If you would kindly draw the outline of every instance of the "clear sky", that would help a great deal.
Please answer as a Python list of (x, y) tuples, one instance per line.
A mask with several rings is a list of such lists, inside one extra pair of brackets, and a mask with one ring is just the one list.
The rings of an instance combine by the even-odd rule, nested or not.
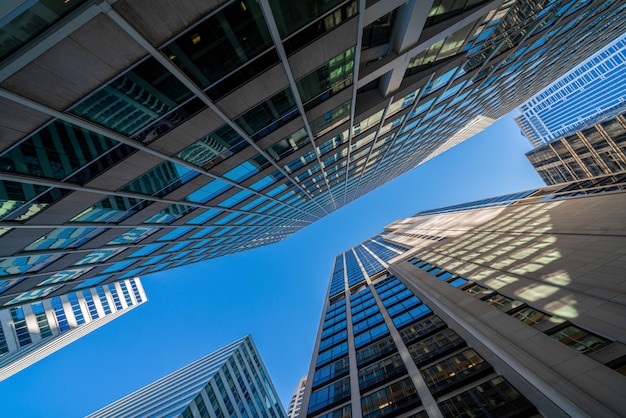
[(0, 383), (0, 417), (81, 417), (249, 333), (251, 333), (283, 403), (287, 405), (299, 380), (308, 370), (334, 256), (380, 232), (385, 225), (423, 210), (543, 186), (542, 182), (524, 155), (532, 147), (521, 135), (511, 116), (506, 116), (481, 133), (276, 244), (241, 253), (142, 277), (149, 301), (141, 306), (12, 377)]

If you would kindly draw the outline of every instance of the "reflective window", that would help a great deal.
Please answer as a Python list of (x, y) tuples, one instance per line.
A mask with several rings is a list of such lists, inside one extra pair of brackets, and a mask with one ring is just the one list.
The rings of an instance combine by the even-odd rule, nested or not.
[(433, 331), (437, 329), (445, 326), (445, 324), (441, 318), (435, 315), (432, 315), (403, 329), (399, 331), (400, 336), (405, 344), (408, 344), (424, 335)]
[(241, 190), (241, 191), (219, 203), (218, 202), (218, 206), (227, 208), (231, 208), (249, 197), (253, 195), (253, 193), (247, 190)]
[(158, 238), (157, 241), (171, 241), (175, 240), (194, 229), (192, 228), (194, 227), (179, 227), (174, 229), (173, 229), (169, 232), (163, 236)]
[(393, 378), (402, 374), (406, 373), (406, 369), (400, 355), (396, 353), (369, 366), (360, 369), (358, 374), (360, 390), (363, 392), (379, 383)]
[(19, 274), (38, 271), (42, 269), (63, 255), (64, 254), (43, 254), (45, 255), (22, 256), (4, 258), (0, 259), (0, 276)]
[(0, 60), (5, 58), (18, 49), (43, 32), (80, 5), (86, 1), (78, 0), (70, 2), (61, 2), (57, 0), (40, 0), (35, 2), (18, 2), (12, 3), (14, 7), (9, 8), (9, 13), (3, 16), (2, 22), (0, 22)]
[(71, 112), (81, 117), (125, 135), (130, 136), (156, 119), (166, 114), (190, 97), (192, 93), (154, 58), (149, 57), (131, 70), (121, 75), (93, 93), (73, 107)]
[(316, 2), (314, 6), (303, 2), (295, 2), (287, 0), (270, 0), (270, 5), (280, 33), (281, 37), (285, 37), (311, 22), (322, 15), (343, 2), (345, 0), (329, 0), (321, 2)]
[(54, 120), (43, 128), (37, 131), (29, 137), (0, 155), (0, 171), (16, 173), (39, 177), (61, 180), (95, 159), (119, 143), (103, 136), (58, 120)]
[[(100, 276), (88, 279), (82, 282), (73, 288), (72, 289), (72, 290), (76, 290), (80, 289), (94, 286), (102, 282), (111, 277), (113, 276), (111, 275), (107, 275), (103, 276)], [(104, 306), (104, 301), (103, 304)]]
[(10, 279), (0, 280), (0, 293), (4, 292), (5, 291), (22, 280), (21, 278), (13, 278), (15, 279)]
[(296, 83), (302, 102), (306, 105), (309, 101), (315, 98), (320, 98), (314, 102), (317, 104), (351, 85), (352, 81), (354, 60), (354, 47), (334, 57), (321, 67), (300, 79)]
[(412, 59), (408, 66), (405, 77), (415, 74), (443, 60), (451, 57), (460, 52), (468, 39), (470, 38), (474, 24), (472, 23), (452, 34), (446, 38), (436, 43)]
[(164, 255), (159, 255), (151, 258), (140, 265), (141, 266), (148, 266), (156, 264), (166, 259), (170, 255), (166, 254), (162, 254)]
[(55, 297), (50, 299), (54, 312), (57, 321), (58, 327), (60, 332), (64, 332), (70, 329), (70, 327), (68, 323), (66, 314), (62, 303), (60, 297)]
[(246, 147), (248, 143), (228, 125), (224, 125), (216, 130), (195, 142), (176, 155), (178, 157), (192, 164), (206, 169), (218, 162), (223, 160)]
[(168, 224), (180, 218), (195, 209), (194, 207), (178, 204), (172, 204), (163, 210), (146, 219), (143, 223), (148, 224), (152, 223), (159, 224)]
[(408, 347), (409, 352), (417, 365), (419, 365), (444, 353), (460, 345), (464, 344), (464, 342), (455, 332), (450, 329), (445, 329), (432, 336), (418, 342)]
[(312, 392), (309, 401), (308, 413), (310, 414), (323, 408), (341, 401), (349, 397), (350, 395), (350, 386), (349, 377), (345, 377), (345, 378)]
[(291, 154), (303, 146), (310, 143), (309, 138), (304, 128), (300, 128), (299, 130), (277, 142), (265, 150), (272, 158), (277, 161)]
[(534, 416), (535, 407), (516, 390), (502, 377), (499, 376), (470, 389), (440, 403), (439, 407), (446, 418), (454, 418), (464, 416), (489, 416), (493, 417), (516, 416)]
[(34, 251), (52, 249), (75, 248), (80, 246), (106, 230), (107, 229), (87, 228), (58, 228), (43, 236), (23, 249), (26, 251)]
[(246, 0), (232, 3), (198, 24), (190, 28), (171, 42), (161, 49), (165, 55), (197, 84), (204, 88), (209, 86), (239, 67), (247, 63), (264, 51), (272, 47), (273, 43), (264, 21), (263, 15), (257, 2)]
[(242, 129), (256, 141), (262, 138), (294, 118), (299, 114), (290, 88), (288, 87), (268, 99), (245, 112), (234, 120)]
[(334, 362), (316, 370), (314, 374), (313, 382), (312, 384), (314, 387), (325, 383), (334, 379), (348, 372), (349, 370), (349, 362), (348, 357), (344, 357)]
[(185, 199), (189, 201), (203, 204), (209, 201), (218, 196), (232, 187), (227, 183), (223, 180), (215, 179), (187, 196)]
[(47, 296), (56, 290), (62, 287), (62, 285), (50, 286), (52, 287), (41, 288), (22, 293), (10, 301), (5, 304), (6, 305), (14, 304), (18, 304), (35, 299), (42, 298)]
[(550, 317), (550, 316), (527, 306), (511, 314), (515, 318), (527, 324), (532, 325), (538, 324), (544, 321)]
[(26, 322), (22, 307), (15, 307), (10, 309), (11, 316), (13, 321), (13, 327), (15, 331), (18, 341), (19, 347), (23, 347), (32, 343), (32, 341)]
[(559, 331), (549, 334), (551, 337), (568, 346), (569, 346), (582, 353), (587, 353), (595, 351), (611, 343), (610, 341), (590, 332), (579, 328), (573, 325), (569, 325)]
[(153, 202), (133, 198), (129, 198), (118, 196), (109, 196), (72, 218), (69, 222), (91, 222), (95, 223), (110, 222), (114, 223), (119, 222), (131, 216), (152, 203)]
[(39, 328), (40, 332), (42, 338), (46, 338), (52, 336), (52, 332), (42, 303), (40, 302), (36, 302), (31, 305), (32, 309)]
[(114, 248), (110, 249), (98, 249), (93, 251), (87, 255), (83, 257), (73, 264), (76, 266), (81, 265), (98, 263), (103, 262), (124, 250), (126, 248)]
[(490, 365), (472, 349), (468, 349), (460, 353), (455, 355), (431, 366), (421, 369), (421, 374), (432, 393), (439, 393), (443, 390), (447, 389), (457, 382), (463, 381), (485, 370), (490, 369)]
[(258, 154), (241, 164), (225, 173), (223, 176), (227, 178), (236, 182), (241, 182), (246, 179), (257, 173), (270, 164), (268, 162), (262, 155)]
[(121, 261), (113, 264), (101, 272), (104, 273), (102, 274), (117, 272), (126, 268), (135, 262), (135, 260), (124, 260), (126, 261)]
[(419, 398), (413, 385), (410, 378), (408, 377), (400, 381), (392, 384), (371, 394), (366, 396), (361, 399), (362, 413), (364, 418), (370, 418), (400, 413), (402, 409), (410, 406), (414, 407), (420, 404)]
[(186, 224), (195, 225), (201, 225), (221, 214), (223, 211), (216, 209), (211, 208), (211, 209), (206, 210), (198, 215), (192, 219), (186, 222)]
[(327, 363), (331, 361), (347, 354), (348, 349), (348, 345), (347, 341), (337, 345), (325, 351), (319, 353), (317, 358), (316, 367)]
[[(47, 187), (8, 181), (0, 181), (0, 218), (1, 218), (19, 208), (32, 199), (48, 190)], [(33, 208), (33, 214), (48, 206), (44, 204)], [(25, 221), (28, 217), (24, 219)]]
[(46, 285), (64, 282), (72, 280), (91, 270), (91, 268), (84, 268), (80, 269), (74, 269), (61, 271), (54, 274), (49, 278), (37, 284), (37, 286)]
[(189, 181), (200, 174), (187, 168), (171, 162), (165, 161), (159, 165), (125, 186), (120, 190), (125, 191), (139, 193), (158, 197), (162, 197)]
[(335, 108), (321, 117), (311, 122), (310, 125), (313, 135), (317, 137), (331, 128), (349, 119), (351, 102), (348, 101)]
[(146, 268), (138, 268), (136, 269), (135, 269), (127, 271), (118, 278), (123, 279), (131, 278), (139, 276), (142, 272), (146, 270)]
[(158, 231), (160, 228), (148, 227), (137, 227), (126, 231), (119, 236), (112, 240), (107, 243), (107, 245), (132, 244), (139, 242), (148, 236)]
[(130, 258), (147, 256), (164, 247), (167, 244), (151, 244), (143, 247), (128, 256)]

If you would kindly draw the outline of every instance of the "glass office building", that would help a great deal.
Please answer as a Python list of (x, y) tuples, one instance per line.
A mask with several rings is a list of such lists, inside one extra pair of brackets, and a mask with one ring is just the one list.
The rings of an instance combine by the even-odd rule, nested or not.
[(14, 299), (4, 309), (0, 310), (0, 381), (7, 378), (82, 337), (146, 302), (147, 298), (139, 278), (131, 278), (99, 286), (86, 288), (88, 283), (76, 286), (71, 293), (25, 304), (21, 299)]
[(626, 383), (626, 329), (622, 272), (626, 249), (625, 229), (626, 181), (611, 183), (574, 182), (430, 210), (388, 225), (379, 235), (335, 257), (309, 372), (301, 416), (320, 418), (381, 417), (512, 417), (623, 416), (626, 410), (623, 400)]
[(573, 131), (581, 129), (589, 120), (597, 117), (617, 107), (625, 108), (626, 104), (626, 35), (622, 35), (607, 46), (519, 107), (521, 114), (516, 120), (522, 132), (534, 147), (538, 147)]
[(214, 2), (133, 0), (104, 1), (74, 0), (68, 3), (22, 2), (2, 9), (0, 36), (0, 266), (0, 307), (14, 299), (64, 295), (81, 283), (102, 284), (198, 262), (276, 242), (465, 139), (502, 116), (578, 64), (625, 29), (623, 1), (538, 0), (332, 1), (243, 0)]
[(200, 418), (205, 417), (246, 417), (287, 418), (251, 337), (248, 335), (148, 385), (89, 415), (88, 418), (109, 417), (123, 418), (160, 417)]

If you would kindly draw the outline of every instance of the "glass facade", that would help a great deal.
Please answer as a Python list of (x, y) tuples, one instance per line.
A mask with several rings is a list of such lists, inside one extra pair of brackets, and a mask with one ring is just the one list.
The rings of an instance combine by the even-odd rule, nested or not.
[[(444, 415), (456, 407), (458, 388), (471, 388), (468, 392), (488, 387), (492, 390), (481, 398), (482, 408), (504, 408), (507, 400), (514, 402), (510, 409), (529, 417), (536, 413), (535, 407), (510, 385), (477, 351), (472, 348), (401, 281), (388, 272), (386, 262), (407, 250), (396, 244), (389, 245), (381, 234), (336, 257), (318, 341), (314, 355), (314, 364), (307, 379), (308, 401), (306, 417), (335, 417), (348, 412), (362, 417), (403, 416), (428, 417), (422, 398), (428, 397), (429, 409), (436, 408)], [(490, 383), (481, 383), (487, 376), (504, 394), (491, 388)], [(356, 276), (357, 269), (359, 280), (350, 279)], [(437, 268), (428, 264), (428, 270)], [(559, 333), (552, 338), (561, 338)]]

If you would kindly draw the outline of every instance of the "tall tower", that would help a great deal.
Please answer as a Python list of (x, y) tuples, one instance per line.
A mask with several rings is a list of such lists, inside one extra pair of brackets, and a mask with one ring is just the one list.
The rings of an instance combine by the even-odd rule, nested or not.
[(287, 418), (297, 418), (300, 416), (302, 403), (306, 386), (306, 376), (304, 376), (299, 382), (290, 401), (287, 412)]
[(89, 415), (88, 418), (109, 417), (136, 417), (140, 416), (193, 418), (237, 416), (282, 418), (286, 417), (268, 373), (250, 336), (246, 336), (118, 400)]
[[(91, 278), (103, 284), (199, 262), (278, 241), (470, 137), (529, 98), (625, 31), (623, 0), (581, 2), (577, 0), (327, 0), (231, 0), (227, 1), (73, 0), (53, 7), (44, 2), (10, 2), (0, 13), (0, 278), (15, 282), (0, 293), (0, 307), (24, 292), (39, 291), (53, 297), (64, 294)], [(54, 288), (43, 283), (68, 270), (72, 277)]]
[(302, 409), (308, 417), (433, 417), (484, 416), (549, 417), (586, 416), (618, 417), (626, 414), (626, 328), (622, 271), (626, 257), (626, 194), (624, 181), (612, 184), (601, 178), (590, 181), (575, 182), (426, 211), (386, 226), (383, 233), (337, 256), (335, 260), (308, 377)]
[(0, 381), (7, 378), (71, 343), (115, 319), (147, 301), (143, 287), (139, 278), (132, 278), (104, 285), (81, 289), (80, 285), (71, 293), (28, 303), (25, 298), (16, 298), (0, 311)]

